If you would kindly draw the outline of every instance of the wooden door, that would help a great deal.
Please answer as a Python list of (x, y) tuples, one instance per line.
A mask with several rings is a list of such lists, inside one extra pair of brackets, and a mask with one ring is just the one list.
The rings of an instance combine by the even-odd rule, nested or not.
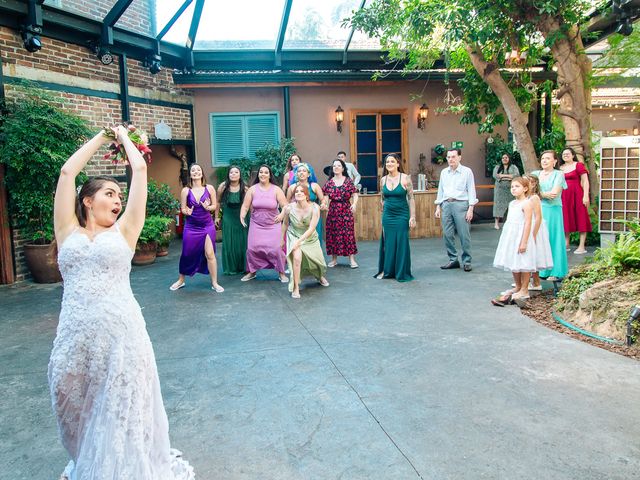
[(370, 193), (377, 192), (379, 188), (379, 182), (384, 170), (384, 158), (389, 154), (394, 154), (400, 157), (403, 170), (407, 172), (408, 161), (407, 163), (408, 150), (406, 126), (407, 122), (407, 110), (387, 110), (377, 111), (355, 110), (351, 112), (351, 144), (352, 160), (362, 177), (361, 181), (362, 189)]

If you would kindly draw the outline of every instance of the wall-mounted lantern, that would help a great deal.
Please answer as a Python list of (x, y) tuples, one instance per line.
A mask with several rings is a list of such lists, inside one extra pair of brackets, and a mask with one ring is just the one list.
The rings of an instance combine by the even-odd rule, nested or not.
[(337, 129), (338, 133), (342, 133), (342, 126), (344, 119), (344, 111), (341, 107), (339, 105), (335, 111), (335, 117)]
[(419, 110), (417, 118), (417, 125), (419, 129), (424, 130), (426, 125), (426, 120), (428, 116), (429, 110), (428, 106), (424, 103), (423, 103)]

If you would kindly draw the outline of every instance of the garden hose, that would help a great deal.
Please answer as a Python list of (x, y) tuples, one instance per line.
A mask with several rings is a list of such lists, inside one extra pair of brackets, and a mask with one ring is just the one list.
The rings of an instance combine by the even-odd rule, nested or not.
[(589, 332), (574, 325), (561, 318), (555, 311), (552, 311), (552, 315), (555, 320), (564, 326), (572, 330), (582, 334), (588, 337), (608, 343), (619, 345), (624, 345), (624, 342), (606, 337), (600, 336), (591, 332)]

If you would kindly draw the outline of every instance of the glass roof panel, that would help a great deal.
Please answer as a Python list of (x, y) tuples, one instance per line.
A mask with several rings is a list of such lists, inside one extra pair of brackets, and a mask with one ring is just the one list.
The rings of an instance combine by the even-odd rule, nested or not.
[(115, 26), (126, 30), (132, 32), (149, 36), (155, 36), (155, 19), (153, 11), (156, 0), (133, 0), (116, 23)]
[(195, 42), (194, 49), (199, 50), (234, 49), (275, 49), (276, 41), (281, 21), (285, 0), (246, 0), (218, 1), (206, 0), (204, 6), (200, 23)]
[(350, 32), (349, 27), (342, 27), (343, 20), (351, 15), (351, 13), (359, 8), (360, 0), (324, 0), (320, 2), (316, 0), (294, 0), (293, 2), (283, 49), (343, 49)]
[[(186, 46), (190, 26), (195, 6), (195, 0), (190, 4), (161, 40), (182, 46)], [(164, 28), (184, 2), (172, 0), (155, 0), (156, 7), (155, 12), (156, 31), (154, 37)]]
[(62, 9), (68, 12), (80, 15), (96, 20), (102, 21), (107, 14), (116, 2), (118, 0), (102, 0), (98, 2), (88, 2), (80, 0), (46, 0), (43, 4)]

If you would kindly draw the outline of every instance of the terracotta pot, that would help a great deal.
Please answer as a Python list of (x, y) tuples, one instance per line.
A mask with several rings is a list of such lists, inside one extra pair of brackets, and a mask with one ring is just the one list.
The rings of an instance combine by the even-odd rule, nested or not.
[(154, 263), (156, 258), (157, 245), (156, 241), (144, 244), (138, 243), (136, 246), (136, 250), (132, 260), (132, 264), (140, 266), (143, 265), (148, 265)]
[(25, 260), (35, 282), (38, 283), (56, 283), (63, 280), (59, 271), (57, 260), (57, 245), (54, 241), (53, 243), (44, 245), (28, 244), (24, 245), (24, 252)]
[(158, 244), (156, 252), (156, 257), (163, 257), (168, 255), (169, 251), (169, 245), (162, 245)]

